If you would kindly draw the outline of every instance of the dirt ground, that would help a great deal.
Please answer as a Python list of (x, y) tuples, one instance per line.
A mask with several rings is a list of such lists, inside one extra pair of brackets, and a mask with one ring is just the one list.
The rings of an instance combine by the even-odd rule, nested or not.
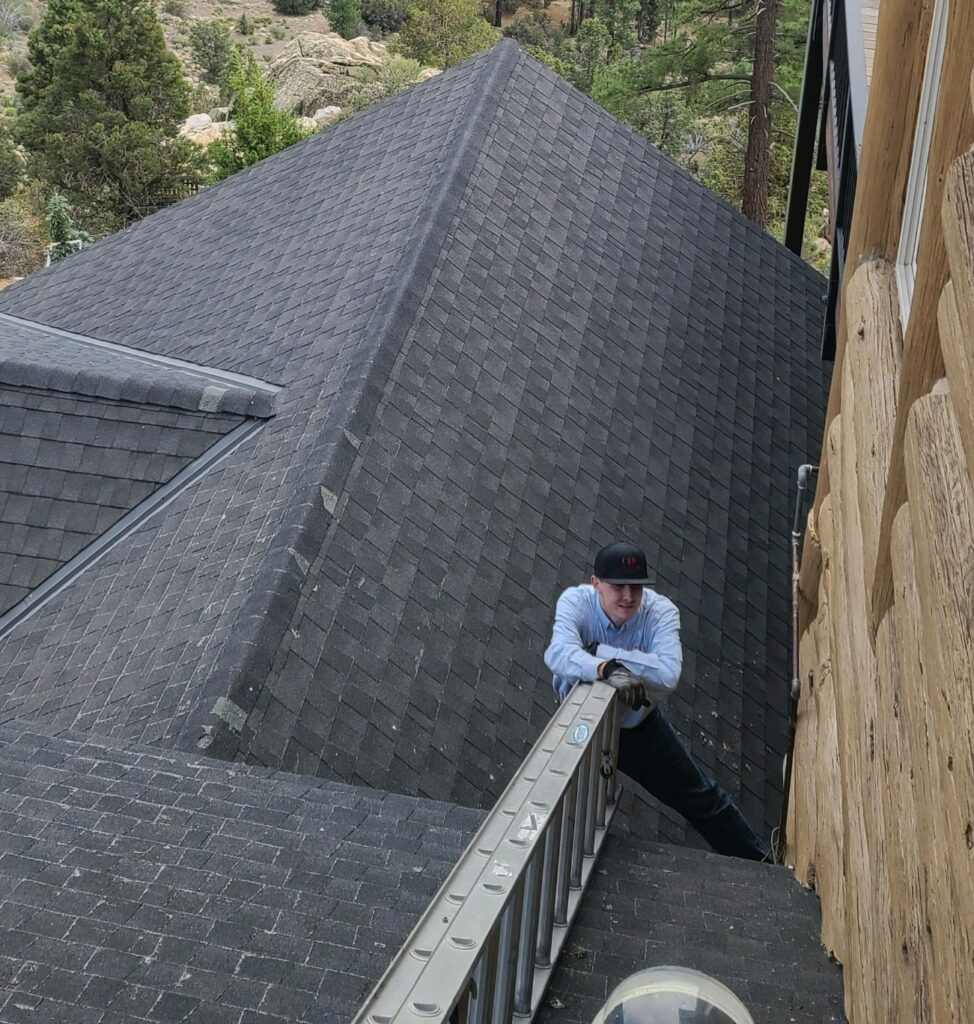
[[(272, 60), (294, 36), (306, 32), (324, 33), (330, 30), (327, 19), (320, 9), (304, 16), (285, 16), (276, 12), (269, 0), (221, 0), (215, 3), (209, 0), (190, 0), (188, 6), (190, 20), (201, 20), (232, 19), (235, 23), (244, 12), (253, 22), (268, 18), (268, 23), (259, 25), (252, 37), (244, 37), (234, 34), (235, 41), (246, 42), (256, 39), (258, 44), (251, 48), (260, 61), (269, 56)], [(275, 25), (285, 30), (283, 38), (265, 42)], [(157, 0), (157, 6), (160, 11), (164, 8), (164, 0)]]
[[(572, 4), (570, 0), (553, 0), (542, 12), (548, 15), (553, 25), (568, 24), (570, 19)], [(510, 25), (533, 13), (532, 8), (526, 5), (521, 7), (511, 15), (503, 15), (502, 24), (505, 28)]]

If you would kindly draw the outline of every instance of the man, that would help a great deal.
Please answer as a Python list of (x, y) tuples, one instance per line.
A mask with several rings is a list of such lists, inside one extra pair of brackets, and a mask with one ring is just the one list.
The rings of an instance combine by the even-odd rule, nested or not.
[(602, 548), (596, 556), (591, 583), (566, 589), (557, 602), (552, 640), (545, 653), (545, 663), (554, 674), (553, 685), (560, 702), (577, 682), (588, 683), (600, 678), (615, 686), (626, 709), (620, 719), (619, 768), (661, 801), (681, 813), (718, 853), (756, 860), (771, 860), (769, 847), (754, 833), (724, 790), (703, 774), (655, 703), (676, 688), (682, 667), (682, 651), (679, 635), (679, 611), (671, 601), (648, 588), (646, 555), (639, 547), (620, 541)]

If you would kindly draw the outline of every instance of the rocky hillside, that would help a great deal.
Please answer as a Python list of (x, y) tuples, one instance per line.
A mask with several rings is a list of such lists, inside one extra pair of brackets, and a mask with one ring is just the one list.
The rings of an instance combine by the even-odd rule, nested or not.
[[(304, 130), (313, 132), (332, 124), (342, 116), (384, 98), (397, 88), (389, 79), (390, 55), (385, 45), (362, 37), (347, 41), (334, 33), (303, 33), (289, 42), (267, 66), (266, 75), (275, 87), (276, 104), (280, 109), (297, 116)], [(212, 109), (192, 114), (183, 125), (182, 134), (201, 145), (208, 145), (223, 134), (231, 125), (229, 108), (217, 106)], [(399, 87), (421, 81), (440, 73), (437, 69), (422, 69), (414, 62), (400, 61), (398, 71), (407, 75)], [(198, 99), (207, 99), (206, 90), (197, 93)]]
[[(267, 69), (268, 78), (274, 83), (280, 107), (302, 118), (303, 128), (313, 131), (332, 123), (351, 107), (362, 105), (362, 101), (382, 98), (388, 90), (377, 83), (389, 58), (385, 45), (363, 38), (347, 41), (330, 32), (327, 18), (320, 10), (304, 16), (283, 16), (266, 0), (157, 0), (158, 16), (171, 50), (180, 58), (193, 88), (192, 113), (182, 133), (206, 146), (226, 130), (228, 112), (220, 106), (218, 89), (204, 81), (203, 69), (194, 58), (191, 36), (194, 24), (222, 22), (230, 29), (232, 43), (247, 46)], [(0, 4), (0, 47), (4, 53), (0, 66), (0, 92), (6, 96), (4, 106), (12, 102), (16, 72), (26, 59), (27, 31), (43, 14), (46, 0), (10, 0)], [(4, 32), (3, 13), (6, 8), (15, 12)], [(427, 69), (416, 77), (419, 81), (437, 72)], [(362, 90), (373, 90), (377, 95), (365, 97)]]
[[(200, 69), (194, 66), (190, 49), (190, 30), (195, 22), (225, 20), (231, 26), (233, 40), (250, 47), (258, 59), (269, 64), (278, 56), (292, 40), (303, 33), (326, 33), (329, 29), (328, 20), (320, 10), (302, 17), (279, 15), (268, 0), (157, 0), (158, 15), (170, 47), (181, 58), (191, 81), (198, 82)], [(0, 5), (0, 91), (11, 97), (16, 70), (26, 51), (26, 29), (42, 15), (46, 4), (45, 0), (8, 0)], [(254, 31), (244, 34), (237, 30), (244, 14)], [(11, 9), (11, 17), (4, 23), (4, 9)], [(13, 16), (18, 10), (24, 14), (21, 20)], [(199, 103), (200, 111), (207, 105)]]

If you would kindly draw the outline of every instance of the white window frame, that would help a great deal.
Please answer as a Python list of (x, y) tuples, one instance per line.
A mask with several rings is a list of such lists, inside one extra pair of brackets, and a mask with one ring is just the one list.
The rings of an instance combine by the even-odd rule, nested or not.
[(930, 146), (946, 45), (949, 0), (935, 0), (914, 138), (895, 267), (902, 325), (905, 333), (908, 325), (917, 271), (917, 260), (927, 187)]

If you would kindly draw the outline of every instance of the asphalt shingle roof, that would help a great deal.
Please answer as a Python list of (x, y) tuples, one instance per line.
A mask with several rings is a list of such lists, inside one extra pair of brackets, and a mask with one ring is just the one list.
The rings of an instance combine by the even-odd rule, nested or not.
[(158, 750), (68, 734), (51, 737), (24, 726), (0, 726), (0, 1022), (42, 1020), (64, 1024), (120, 1024), (148, 1020), (222, 1024), (313, 1021), (317, 1024), (347, 1024), (478, 827), (481, 812), (250, 767), (166, 755)]
[[(2, 413), (17, 420), (0, 443), (17, 452), (16, 493), (48, 511), (30, 522), (38, 558), (67, 555), (58, 501), (95, 505), (94, 522), (137, 479), (162, 445), (208, 444), (243, 418), (263, 425), (0, 639), (0, 780), (1, 1022), (31, 1016), (107, 1024), (141, 1018), (209, 1020), (348, 1019), (469, 837), (547, 720), (552, 700), (541, 658), (559, 589), (588, 577), (593, 550), (620, 533), (644, 543), (661, 589), (682, 611), (686, 669), (669, 713), (699, 758), (766, 833), (777, 819), (784, 742), (789, 610), (788, 540), (794, 467), (816, 459), (828, 376), (817, 358), (824, 283), (813, 271), (547, 69), (508, 43), (324, 132), (9, 289), (0, 294), (0, 383), (12, 396)], [(57, 453), (86, 433), (107, 450), (103, 476), (44, 494), (21, 428), (31, 417)], [(631, 835), (695, 842), (669, 813), (632, 806), (616, 819)], [(698, 908), (681, 902), (666, 912), (691, 927)], [(641, 913), (630, 922), (645, 951), (654, 940)], [(747, 898), (746, 920), (763, 921), (765, 903)], [(198, 751), (251, 765), (216, 766)]]
[(90, 398), (47, 389), (0, 385), (0, 615), (4, 614), (117, 521), (243, 420), (239, 417), (177, 410), (143, 404)]
[[(558, 590), (588, 576), (592, 550), (620, 533), (643, 541), (661, 589), (682, 609), (687, 669), (672, 714), (700, 758), (765, 831), (776, 821), (784, 743), (790, 492), (795, 465), (815, 457), (826, 377), (815, 355), (823, 282), (819, 276), (605, 112), (508, 43), (359, 115), (2, 293), (3, 311), (95, 338), (258, 378), (283, 387), (263, 429), (2, 641), (0, 716), (28, 701), (45, 725), (213, 753), (477, 807), (493, 802), (552, 708), (541, 656)], [(666, 817), (660, 835), (683, 841), (683, 823)]]
[(746, 1005), (756, 1024), (845, 1024), (841, 967), (826, 957), (819, 941), (819, 911), (817, 897), (801, 887), (787, 869), (610, 835), (572, 930), (567, 955), (563, 955), (537, 1019), (538, 1024), (589, 1024), (612, 990), (626, 977), (649, 966), (677, 965), (705, 972), (728, 986)]

